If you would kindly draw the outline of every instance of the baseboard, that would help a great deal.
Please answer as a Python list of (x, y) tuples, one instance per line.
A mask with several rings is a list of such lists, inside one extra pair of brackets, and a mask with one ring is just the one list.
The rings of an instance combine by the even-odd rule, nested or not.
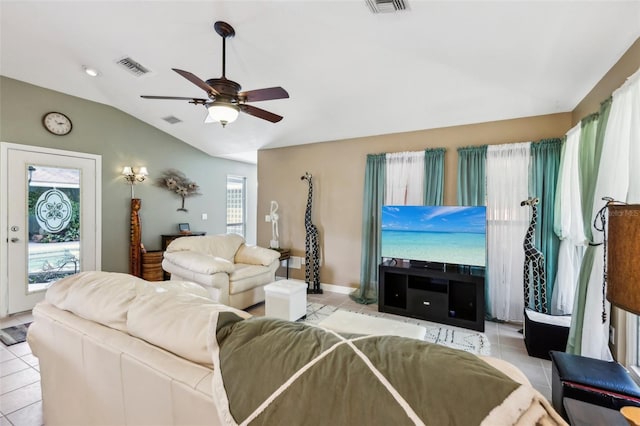
[[(349, 287), (331, 284), (321, 283), (321, 287), (324, 291), (337, 293), (342, 294), (350, 294), (357, 289), (355, 288)], [(304, 280), (290, 278), (290, 280), (304, 282)], [(277, 276), (276, 277), (277, 280), (286, 279), (285, 277)]]
[(331, 284), (329, 284), (321, 283), (321, 288), (326, 291), (331, 292), (342, 294), (351, 294), (356, 288), (349, 287)]

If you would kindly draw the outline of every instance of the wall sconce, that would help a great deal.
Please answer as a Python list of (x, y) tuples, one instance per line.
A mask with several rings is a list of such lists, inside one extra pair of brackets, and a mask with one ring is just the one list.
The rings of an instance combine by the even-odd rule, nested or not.
[(142, 182), (147, 178), (148, 174), (147, 168), (143, 166), (139, 168), (137, 172), (130, 166), (124, 166), (121, 174), (124, 176), (125, 180), (131, 187), (131, 198), (134, 198), (134, 185), (138, 182)]

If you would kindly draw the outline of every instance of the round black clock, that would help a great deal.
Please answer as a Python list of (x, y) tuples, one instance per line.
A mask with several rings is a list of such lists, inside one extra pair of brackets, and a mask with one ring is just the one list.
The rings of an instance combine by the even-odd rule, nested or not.
[(59, 112), (49, 112), (43, 116), (43, 124), (46, 129), (53, 134), (60, 136), (68, 134), (72, 129), (72, 123), (70, 119), (65, 115)]

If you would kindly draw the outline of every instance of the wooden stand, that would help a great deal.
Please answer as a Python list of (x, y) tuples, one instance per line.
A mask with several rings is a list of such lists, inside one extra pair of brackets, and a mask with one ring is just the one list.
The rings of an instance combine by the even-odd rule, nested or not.
[(164, 272), (162, 268), (163, 251), (149, 251), (142, 254), (142, 278), (148, 281), (163, 281), (164, 277)]
[(141, 200), (137, 198), (132, 198), (131, 201), (130, 228), (130, 233), (129, 274), (139, 277), (142, 277), (141, 258), (141, 225), (139, 215), (139, 211), (141, 207)]

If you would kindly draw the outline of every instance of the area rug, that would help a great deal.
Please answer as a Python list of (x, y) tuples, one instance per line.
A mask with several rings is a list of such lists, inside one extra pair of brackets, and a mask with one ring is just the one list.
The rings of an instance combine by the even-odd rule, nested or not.
[(31, 323), (27, 323), (9, 327), (0, 330), (0, 340), (4, 345), (9, 346), (20, 343), (26, 341), (26, 336), (28, 328)]
[(381, 317), (385, 318), (422, 326), (426, 328), (426, 332), (423, 340), (430, 343), (438, 344), (472, 353), (478, 355), (491, 355), (491, 350), (489, 341), (486, 334), (474, 331), (406, 317), (392, 317), (379, 312), (372, 311), (364, 309), (358, 310), (340, 308), (336, 306), (316, 303), (307, 303), (307, 317), (301, 321), (316, 325), (338, 310), (357, 313), (374, 317)]

